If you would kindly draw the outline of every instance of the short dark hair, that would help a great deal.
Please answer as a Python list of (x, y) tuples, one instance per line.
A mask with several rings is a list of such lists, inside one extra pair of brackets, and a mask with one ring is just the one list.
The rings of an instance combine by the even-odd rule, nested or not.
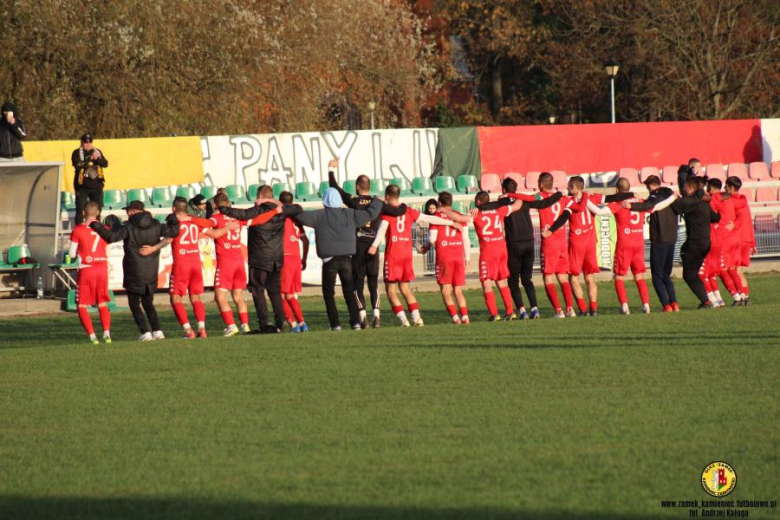
[(452, 206), (453, 197), (451, 193), (449, 192), (444, 191), (444, 192), (439, 193), (438, 198), (439, 203), (443, 206), (448, 207)]
[(226, 193), (222, 193), (220, 192), (215, 195), (213, 200), (215, 205), (219, 208), (224, 207), (229, 207), (231, 203), (230, 202), (229, 198)]
[(256, 196), (256, 198), (271, 198), (273, 195), (273, 189), (271, 186), (267, 185), (262, 185), (258, 190)]
[(490, 196), (488, 192), (484, 191), (480, 191), (476, 194), (475, 199), (475, 201), (481, 204), (486, 203), (490, 201)]
[(688, 164), (689, 166), (694, 163), (701, 163), (701, 161), (697, 158), (693, 157), (689, 159)]
[(394, 184), (390, 184), (386, 187), (385, 192), (385, 196), (388, 197), (395, 198), (399, 198), (401, 192), (400, 187)]
[(283, 203), (284, 204), (291, 204), (293, 201), (293, 196), (291, 192), (287, 191), (284, 191), (280, 193), (279, 197), (279, 201)]
[(580, 189), (584, 189), (585, 182), (584, 181), (583, 177), (579, 176), (573, 176), (569, 178), (569, 184), (576, 187)]
[(187, 212), (188, 203), (187, 199), (183, 197), (178, 196), (174, 198), (172, 205), (175, 211), (182, 212)]
[(505, 177), (502, 182), (502, 190), (506, 193), (515, 193), (518, 187), (517, 183), (513, 178)]
[(722, 181), (721, 180), (716, 178), (712, 178), (707, 181), (707, 187), (710, 188), (714, 188), (717, 190), (721, 190), (723, 185)]
[(359, 190), (366, 191), (370, 190), (370, 180), (368, 176), (364, 175), (359, 175), (356, 180), (356, 186)]
[(542, 172), (539, 177), (538, 182), (539, 187), (545, 189), (552, 189), (553, 185), (553, 177), (551, 173), (547, 172)]
[(726, 181), (726, 185), (732, 187), (735, 191), (739, 191), (740, 190), (742, 186), (742, 182), (740, 178), (736, 176), (729, 176)]

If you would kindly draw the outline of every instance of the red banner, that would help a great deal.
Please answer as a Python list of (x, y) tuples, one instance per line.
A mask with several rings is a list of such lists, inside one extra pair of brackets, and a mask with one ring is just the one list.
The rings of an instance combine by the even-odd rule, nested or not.
[(548, 125), (505, 127), (478, 127), (482, 172), (501, 174), (512, 172), (525, 174), (530, 171), (564, 170), (570, 175), (618, 170), (623, 167), (640, 168), (646, 166), (660, 167), (683, 164), (691, 157), (697, 157), (703, 164), (762, 161), (761, 120), (748, 120), (564, 125)]

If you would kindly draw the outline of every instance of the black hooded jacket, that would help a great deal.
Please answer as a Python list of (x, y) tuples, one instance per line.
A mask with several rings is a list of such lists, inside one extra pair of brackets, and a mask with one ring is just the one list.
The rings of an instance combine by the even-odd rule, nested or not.
[(98, 222), (92, 222), (91, 227), (98, 235), (109, 243), (123, 241), (124, 252), (123, 265), (124, 274), (123, 287), (130, 292), (143, 294), (148, 290), (154, 290), (157, 285), (157, 279), (159, 268), (159, 251), (147, 256), (141, 256), (140, 251), (141, 247), (147, 245), (155, 245), (163, 238), (176, 238), (179, 233), (179, 222), (174, 214), (169, 215), (165, 224), (161, 224), (147, 212), (133, 214), (126, 223), (115, 229), (106, 228)]
[(13, 112), (15, 121), (13, 125), (9, 124), (5, 117), (0, 117), (0, 157), (8, 159), (22, 157), (23, 155), (23, 149), (21, 141), (27, 137), (26, 129), (20, 115), (17, 107), (11, 102), (5, 102), (2, 106), (2, 112)]

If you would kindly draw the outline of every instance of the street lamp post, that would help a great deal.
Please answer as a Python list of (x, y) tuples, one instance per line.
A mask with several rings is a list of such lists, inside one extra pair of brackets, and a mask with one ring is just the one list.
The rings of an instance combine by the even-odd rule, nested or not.
[(374, 118), (374, 112), (376, 108), (376, 102), (372, 101), (368, 103), (368, 105), (370, 112), (370, 120), (371, 128), (373, 131), (375, 127)]
[(610, 61), (605, 67), (606, 72), (610, 78), (611, 92), (611, 121), (613, 124), (616, 122), (615, 107), (615, 78), (617, 74), (620, 66)]

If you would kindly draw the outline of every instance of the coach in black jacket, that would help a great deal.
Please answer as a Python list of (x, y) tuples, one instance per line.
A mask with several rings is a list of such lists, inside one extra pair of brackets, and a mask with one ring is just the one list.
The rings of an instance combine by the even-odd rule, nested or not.
[(0, 161), (5, 162), (24, 162), (22, 141), (27, 135), (24, 124), (20, 117), (18, 109), (13, 103), (6, 101), (2, 106), (0, 120)]
[[(174, 238), (178, 236), (180, 223), (174, 213), (170, 215), (165, 224), (161, 224), (146, 211), (142, 202), (133, 200), (125, 209), (129, 217), (127, 222), (115, 229), (107, 229), (98, 222), (93, 222), (90, 227), (108, 243), (123, 241), (124, 254), (123, 263), (124, 278), (123, 287), (127, 290), (128, 302), (135, 321), (141, 333), (141, 340), (164, 339), (157, 314), (153, 304), (154, 292), (156, 290), (159, 267), (159, 250), (147, 256), (143, 256), (140, 251), (143, 246), (154, 246), (163, 238)], [(151, 335), (142, 311), (142, 305), (154, 334)]]

